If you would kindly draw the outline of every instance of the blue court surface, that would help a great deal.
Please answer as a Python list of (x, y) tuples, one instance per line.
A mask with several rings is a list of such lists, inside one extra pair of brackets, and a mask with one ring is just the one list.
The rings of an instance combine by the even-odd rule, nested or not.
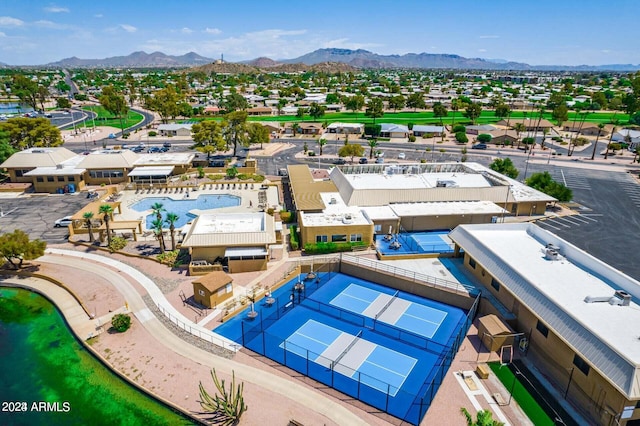
[(213, 330), (243, 345), (247, 348), (355, 398), (412, 424), (418, 424), (422, 419), (447, 371), (453, 357), (470, 324), (470, 320), (466, 312), (459, 308), (399, 291), (349, 275), (333, 273), (319, 273), (320, 283), (305, 281), (304, 292), (297, 293), (293, 286), (305, 277), (295, 278), (272, 293), (277, 302), (269, 306), (257, 301), (258, 318), (250, 320), (242, 313)]
[(404, 232), (399, 234), (375, 235), (376, 249), (384, 255), (388, 256), (409, 254), (432, 253), (448, 253), (453, 252), (454, 247), (452, 242), (448, 237), (449, 230), (443, 231), (417, 232)]

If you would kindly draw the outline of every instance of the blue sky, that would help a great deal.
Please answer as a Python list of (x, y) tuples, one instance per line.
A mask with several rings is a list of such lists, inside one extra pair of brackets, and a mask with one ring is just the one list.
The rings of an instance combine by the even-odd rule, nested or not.
[(504, 59), (538, 65), (554, 64), (571, 65), (587, 64), (640, 63), (640, 50), (636, 47), (640, 34), (640, 0), (538, 0), (534, 2), (495, 0), (362, 0), (286, 1), (282, 0), (236, 1), (202, 0), (141, 0), (77, 1), (0, 0), (0, 61), (13, 65), (35, 65), (56, 61), (67, 57), (96, 58), (123, 55), (139, 50), (179, 55), (191, 51), (215, 59), (223, 53), (226, 60), (237, 61), (266, 56), (274, 59), (293, 58), (320, 48), (334, 47), (355, 49), (360, 48), (383, 54), (426, 53), (447, 53), (470, 57)]

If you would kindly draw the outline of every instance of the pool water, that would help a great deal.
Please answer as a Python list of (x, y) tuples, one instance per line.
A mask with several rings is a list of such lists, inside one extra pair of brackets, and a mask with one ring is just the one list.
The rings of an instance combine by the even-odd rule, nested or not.
[[(165, 221), (168, 213), (174, 213), (178, 215), (178, 219), (174, 225), (178, 229), (197, 216), (188, 212), (192, 210), (207, 210), (228, 207), (239, 206), (241, 202), (241, 197), (226, 194), (218, 195), (207, 194), (188, 199), (176, 200), (169, 197), (153, 197), (145, 198), (135, 203), (130, 207), (137, 212), (145, 212), (151, 210), (153, 205), (160, 202), (163, 206), (162, 217)], [(146, 216), (146, 229), (153, 229), (152, 222), (157, 218), (153, 213)]]
[[(184, 425), (193, 423), (129, 385), (104, 366), (75, 339), (55, 306), (42, 296), (26, 290), (0, 287), (0, 358), (4, 362), (0, 372), (0, 401), (17, 401), (28, 404), (26, 412), (0, 412), (0, 424), (5, 425), (144, 425)], [(39, 401), (59, 403), (59, 411), (37, 411), (31, 409), (33, 403)], [(65, 412), (64, 402), (69, 403)]]

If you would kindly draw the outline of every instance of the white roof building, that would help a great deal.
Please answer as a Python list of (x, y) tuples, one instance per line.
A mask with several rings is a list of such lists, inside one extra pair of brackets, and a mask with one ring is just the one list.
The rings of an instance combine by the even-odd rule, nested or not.
[(450, 238), (480, 265), (494, 277), (528, 309), (547, 324), (559, 337), (629, 399), (640, 399), (640, 283), (555, 235), (532, 224), (508, 224), (460, 225), (449, 234)]

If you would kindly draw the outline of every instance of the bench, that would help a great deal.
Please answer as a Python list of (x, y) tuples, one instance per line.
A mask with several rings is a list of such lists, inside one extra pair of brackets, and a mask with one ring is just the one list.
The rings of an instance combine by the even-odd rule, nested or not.
[(499, 393), (495, 393), (491, 395), (493, 398), (499, 406), (503, 406), (508, 405), (506, 401), (504, 400), (503, 396)]
[(490, 370), (487, 364), (479, 364), (476, 369), (476, 374), (482, 379), (487, 379), (489, 376)]

